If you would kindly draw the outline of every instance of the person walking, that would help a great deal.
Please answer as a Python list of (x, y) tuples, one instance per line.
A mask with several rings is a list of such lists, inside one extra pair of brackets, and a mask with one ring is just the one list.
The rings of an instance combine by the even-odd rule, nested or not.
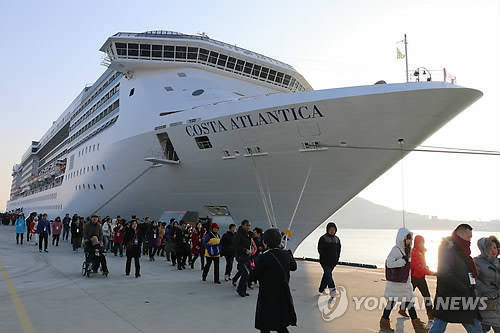
[(185, 234), (184, 225), (178, 226), (180, 227), (175, 228), (175, 250), (178, 270), (181, 270), (186, 268), (186, 259), (188, 255), (187, 251), (186, 250), (186, 241)]
[(62, 239), (64, 241), (68, 241), (70, 230), (71, 219), (69, 214), (66, 214), (62, 221), (63, 228)]
[(428, 331), (423, 322), (419, 320), (413, 303), (414, 297), (413, 289), (410, 276), (410, 259), (413, 234), (406, 228), (400, 228), (397, 234), (395, 246), (391, 250), (385, 262), (386, 268), (386, 285), (384, 295), (388, 302), (383, 312), (380, 322), (380, 330), (387, 332), (394, 332), (390, 325), (390, 321), (389, 317), (392, 310), (398, 301), (404, 303), (404, 308), (408, 309), (413, 327), (416, 333), (427, 333)]
[(176, 219), (170, 219), (170, 224), (167, 228), (168, 233), (167, 240), (167, 262), (171, 257), (172, 266), (175, 266), (177, 257), (176, 254), (176, 241), (178, 225), (177, 221), (174, 220)]
[(327, 225), (325, 234), (319, 238), (317, 248), (319, 253), (320, 263), (323, 270), (323, 273), (319, 288), (319, 293), (327, 295), (325, 288), (328, 287), (330, 295), (332, 298), (336, 296), (336, 289), (332, 274), (334, 269), (338, 263), (341, 251), (341, 244), (340, 239), (336, 235), (337, 231), (337, 227), (334, 222), (327, 223)]
[(155, 256), (159, 248), (159, 240), (161, 243), (160, 234), (159, 236), (160, 231), (158, 227), (157, 221), (153, 221), (147, 233), (149, 248), (148, 253), (149, 251), (149, 260), (151, 261), (155, 261)]
[(204, 246), (203, 242), (206, 235), (206, 232), (201, 222), (198, 222), (195, 229), (192, 234), (192, 251), (193, 257), (190, 264), (192, 269), (194, 269), (194, 264), (198, 257), (200, 257), (201, 266), (201, 270), (203, 270), (205, 262), (204, 250)]
[(37, 228), (38, 224), (38, 220), (39, 220), (37, 216), (35, 216), (30, 224), (30, 228), (29, 226), (30, 232), (30, 241), (34, 236), (35, 242), (34, 246), (35, 245), (38, 245), (38, 241), (39, 243)]
[(106, 253), (109, 249), (109, 245), (111, 236), (112, 228), (109, 217), (108, 217), (106, 218), (105, 218), (102, 225), (103, 239), (103, 251)]
[(118, 252), (119, 252), (120, 257), (123, 257), (123, 245), (125, 233), (124, 227), (122, 221), (119, 219), (117, 219), (116, 225), (114, 229), (113, 230), (114, 234), (113, 241), (113, 250), (114, 256), (117, 256)]
[(16, 234), (16, 244), (20, 245), (19, 244), (19, 240), (20, 240), (20, 244), (23, 245), (23, 241), (24, 233), (26, 230), (26, 222), (23, 215), (21, 214), (16, 220), (15, 224)]
[(84, 222), (84, 218), (82, 217), (77, 217), (76, 220), (73, 220), (71, 226), (71, 238), (73, 250), (75, 252), (77, 252), (80, 247), (81, 247), (83, 234)]
[(140, 261), (142, 240), (137, 229), (137, 220), (132, 220), (129, 228), (125, 232), (124, 238), (123, 240), (125, 244), (126, 248), (126, 258), (127, 256), (126, 265), (126, 276), (130, 276), (131, 264), (132, 259), (134, 259), (135, 269), (135, 277), (137, 278), (141, 276), (140, 271)]
[[(417, 235), (414, 240), (414, 245), (411, 252), (411, 262), (410, 266), (411, 270), (411, 280), (414, 291), (417, 287), (424, 298), (426, 311), (429, 323), (432, 324), (433, 320), (434, 320), (432, 312), (432, 300), (427, 283), (425, 279), (425, 275), (431, 275), (435, 277), (436, 273), (430, 270), (426, 264), (425, 253), (427, 251), (425, 247), (425, 240), (423, 236)], [(408, 317), (403, 307), (398, 313), (404, 317)]]
[(219, 263), (220, 255), (221, 251), (220, 238), (218, 234), (219, 227), (216, 223), (212, 223), (210, 227), (211, 231), (206, 234), (204, 241), (206, 263), (204, 267), (202, 277), (202, 281), (206, 281), (207, 276), (212, 262), (214, 263), (214, 283), (219, 284), (221, 283), (219, 279)]
[(438, 254), (438, 265), (436, 294), (434, 302), (434, 322), (429, 333), (438, 333), (445, 332), (448, 323), (461, 323), (468, 333), (479, 333), (483, 331), (479, 319), (479, 308), (480, 304), (476, 298), (476, 280), (478, 277), (478, 271), (475, 263), (471, 256), (471, 252), (470, 248), (472, 236), (472, 227), (467, 224), (460, 224), (453, 232), (451, 237), (444, 238), (439, 247)]
[(248, 284), (248, 275), (250, 272), (251, 246), (251, 225), (249, 221), (245, 219), (241, 223), (235, 236), (234, 241), (235, 256), (237, 264), (238, 273), (233, 277), (232, 282), (233, 286), (235, 286), (237, 281), (239, 280), (237, 288), (237, 292), (239, 296), (244, 297), (249, 295), (246, 291)]
[(290, 272), (297, 270), (297, 265), (291, 251), (280, 249), (281, 241), (281, 235), (278, 229), (267, 229), (263, 235), (263, 244), (265, 251), (255, 259), (255, 267), (250, 276), (250, 280), (259, 282), (259, 290), (256, 308), (255, 319), (255, 327), (262, 333), (267, 333), (271, 331), (275, 331), (279, 333), (285, 333), (289, 332), (287, 326), (297, 326), (297, 318), (289, 285), (290, 276)]
[(55, 221), (52, 222), (52, 245), (53, 247), (55, 243), (56, 248), (57, 247), (58, 247), (60, 237), (63, 227), (60, 217), (56, 217)]
[(478, 240), (477, 244), (482, 254), (474, 258), (478, 270), (477, 289), (479, 297), (487, 297), (487, 307), (480, 311), (482, 329), (484, 333), (489, 332), (492, 328), (495, 333), (500, 333), (500, 263), (498, 258), (500, 246), (498, 239), (494, 236), (484, 237)]
[(41, 254), (42, 250), (42, 242), (43, 244), (43, 248), (44, 252), (48, 252), (47, 248), (48, 244), (48, 237), (51, 233), (50, 227), (50, 223), (48, 220), (47, 214), (43, 214), (41, 219), (38, 223), (37, 227), (37, 231), (39, 236), (39, 251)]
[(222, 254), (225, 257), (226, 263), (224, 278), (225, 281), (229, 281), (231, 278), (231, 274), (233, 265), (235, 249), (233, 245), (236, 232), (236, 224), (229, 224), (229, 230), (223, 235), (221, 240)]

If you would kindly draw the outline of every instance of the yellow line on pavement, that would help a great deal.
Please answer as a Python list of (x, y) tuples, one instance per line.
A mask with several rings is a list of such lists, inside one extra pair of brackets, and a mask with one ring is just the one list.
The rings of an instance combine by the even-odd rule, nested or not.
[(34, 333), (35, 331), (31, 321), (27, 314), (23, 304), (17, 293), (13, 283), (9, 276), (7, 271), (4, 266), (0, 259), (0, 270), (7, 287), (9, 295), (11, 299), (18, 318), (21, 325), (23, 329), (24, 333)]

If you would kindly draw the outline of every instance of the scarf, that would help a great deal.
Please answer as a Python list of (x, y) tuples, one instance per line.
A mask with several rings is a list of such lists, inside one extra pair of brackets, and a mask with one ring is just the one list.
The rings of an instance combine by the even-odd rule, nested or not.
[(471, 253), (470, 247), (471, 243), (470, 241), (467, 241), (458, 236), (454, 231), (452, 234), (452, 238), (454, 242), (459, 248), (463, 254), (466, 260), (468, 266), (471, 271), (474, 278), (478, 278), (478, 273), (476, 265), (474, 261), (470, 255)]

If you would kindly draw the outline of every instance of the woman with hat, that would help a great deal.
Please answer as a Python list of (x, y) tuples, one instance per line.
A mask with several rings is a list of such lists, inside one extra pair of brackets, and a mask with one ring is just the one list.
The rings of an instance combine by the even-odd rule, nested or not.
[(210, 231), (206, 235), (204, 241), (206, 263), (204, 267), (202, 277), (202, 281), (206, 281), (206, 277), (207, 277), (212, 261), (214, 262), (214, 283), (219, 284), (221, 283), (219, 279), (219, 263), (220, 255), (221, 251), (220, 238), (218, 234), (219, 227), (216, 223), (212, 223), (210, 227)]

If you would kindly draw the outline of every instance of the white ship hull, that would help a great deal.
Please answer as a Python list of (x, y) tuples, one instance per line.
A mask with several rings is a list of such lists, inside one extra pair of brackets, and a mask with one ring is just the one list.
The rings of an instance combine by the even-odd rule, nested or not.
[[(143, 216), (159, 217), (164, 210), (194, 210), (206, 215), (206, 206), (227, 206), (236, 223), (245, 218), (264, 228), (275, 224), (281, 229), (291, 229), (294, 235), (290, 245), (293, 249), (313, 230), (394, 164), (402, 158), (401, 151), (340, 148), (332, 147), (342, 145), (399, 148), (398, 139), (403, 138), (405, 148), (413, 148), (480, 97), (480, 91), (443, 83), (418, 83), (368, 86), (284, 94), (263, 95), (259, 97), (215, 103), (160, 117), (160, 112), (176, 110), (175, 103), (156, 97), (155, 87), (159, 80), (168, 78), (169, 72), (137, 72), (132, 80), (121, 80), (120, 116), (115, 125), (89, 141), (87, 145), (100, 144), (100, 150), (75, 158), (73, 170), (100, 165), (106, 168), (65, 179), (61, 186), (20, 199), (9, 201), (7, 210), (22, 208), (26, 214), (32, 211), (46, 212), (52, 217), (75, 213), (85, 216), (95, 212), (100, 215)], [(179, 164), (164, 164), (154, 167), (145, 158), (160, 157), (161, 148), (157, 137), (158, 133), (167, 133), (180, 160)], [(193, 138), (201, 134), (209, 138), (213, 148), (200, 150)], [(321, 149), (303, 150), (303, 142), (319, 142)], [(221, 77), (219, 82), (211, 82), (220, 89), (230, 82)], [(259, 147), (260, 152), (253, 155), (246, 152), (249, 147)], [(182, 70), (190, 76), (199, 73), (196, 68)], [(133, 97), (126, 96), (131, 88), (137, 89)], [(89, 189), (77, 189), (84, 183)], [(228, 91), (241, 88), (228, 86)], [(274, 119), (267, 112), (275, 114)]]

